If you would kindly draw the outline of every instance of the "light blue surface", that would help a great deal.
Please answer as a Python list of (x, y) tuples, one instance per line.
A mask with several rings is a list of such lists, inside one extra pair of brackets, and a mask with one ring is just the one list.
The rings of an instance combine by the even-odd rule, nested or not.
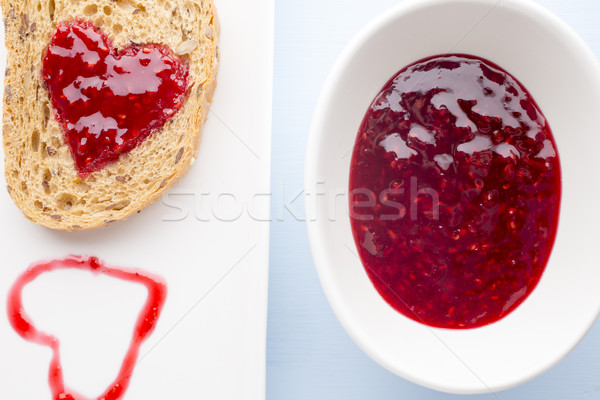
[[(312, 260), (303, 217), (303, 173), (306, 144), (311, 118), (319, 93), (330, 69), (342, 49), (354, 35), (375, 16), (399, 2), (391, 0), (276, 0), (276, 24), (272, 180), (273, 192), (271, 238), (271, 259), (267, 363), (267, 400), (301, 400), (416, 399), (441, 400), (465, 397), (443, 394), (420, 387), (393, 375), (369, 359), (351, 340), (336, 319), (322, 291)], [(600, 323), (597, 323), (580, 345), (560, 364), (542, 376), (515, 389), (495, 394), (472, 396), (473, 400), (559, 400), (600, 399)], [(600, 58), (600, 0), (536, 0), (568, 22), (584, 39)]]

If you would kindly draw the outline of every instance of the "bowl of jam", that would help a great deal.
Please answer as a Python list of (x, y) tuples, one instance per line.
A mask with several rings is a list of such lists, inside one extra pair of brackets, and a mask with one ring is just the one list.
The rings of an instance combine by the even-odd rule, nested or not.
[(483, 393), (509, 389), (542, 373), (562, 359), (588, 331), (600, 312), (600, 264), (594, 250), (600, 219), (589, 206), (600, 193), (600, 159), (594, 154), (600, 143), (594, 111), (600, 107), (600, 65), (580, 38), (562, 21), (538, 5), (522, 1), (460, 0), (404, 2), (373, 21), (350, 43), (333, 68), (317, 106), (309, 141), (306, 170), (308, 230), (315, 262), (323, 288), (340, 322), (358, 345), (378, 363), (402, 377), (433, 389), (455, 393)]

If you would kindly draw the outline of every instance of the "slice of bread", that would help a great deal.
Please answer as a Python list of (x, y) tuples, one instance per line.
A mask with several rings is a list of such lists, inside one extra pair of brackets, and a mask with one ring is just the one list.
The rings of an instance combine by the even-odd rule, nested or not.
[[(9, 192), (16, 204), (31, 221), (53, 229), (74, 230), (94, 228), (124, 219), (149, 205), (180, 180), (194, 162), (201, 137), (201, 132), (216, 85), (219, 25), (212, 0), (0, 0), (5, 22), (8, 55), (5, 85), (3, 128), (3, 140), (5, 155), (5, 173)], [(76, 170), (70, 148), (65, 142), (63, 129), (56, 118), (48, 91), (43, 84), (41, 71), (44, 54), (59, 24), (74, 20), (88, 20), (104, 31), (118, 49), (133, 43), (154, 43), (168, 46), (189, 63), (189, 93), (181, 110), (161, 128), (128, 154), (122, 155), (118, 161), (86, 177), (81, 177)]]

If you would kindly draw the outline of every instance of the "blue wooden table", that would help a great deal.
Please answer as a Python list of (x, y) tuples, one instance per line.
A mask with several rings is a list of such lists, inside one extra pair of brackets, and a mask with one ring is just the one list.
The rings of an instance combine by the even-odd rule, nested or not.
[[(323, 83), (337, 56), (352, 37), (375, 16), (399, 2), (395, 0), (276, 0), (274, 114), (273, 127), (271, 260), (267, 364), (267, 400), (301, 400), (416, 399), (443, 400), (464, 397), (443, 394), (420, 387), (393, 375), (369, 359), (351, 340), (336, 319), (322, 291), (312, 260), (304, 221), (303, 173), (306, 144), (312, 114)], [(577, 400), (600, 399), (600, 324), (598, 322), (578, 347), (557, 366), (542, 376), (517, 388), (495, 394), (472, 396), (474, 400)], [(600, 0), (535, 0), (560, 16), (580, 34), (596, 54), (600, 58)]]

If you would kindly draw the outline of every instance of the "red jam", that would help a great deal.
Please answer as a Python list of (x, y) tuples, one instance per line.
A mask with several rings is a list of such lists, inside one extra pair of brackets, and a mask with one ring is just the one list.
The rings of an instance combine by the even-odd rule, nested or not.
[(361, 260), (375, 288), (392, 307), (409, 318), (431, 326), (457, 329), (478, 327), (498, 321), (516, 308), (533, 291), (541, 277), (550, 256), (557, 228), (561, 193), (561, 180), (559, 158), (551, 131), (542, 113), (529, 93), (514, 77), (489, 61), (467, 55), (449, 55), (429, 58), (406, 67), (388, 82), (369, 108), (358, 133), (351, 163), (350, 182), (350, 204), (352, 229)]
[(140, 271), (106, 266), (96, 258), (71, 257), (66, 259), (37, 264), (33, 266), (21, 275), (10, 290), (7, 309), (10, 322), (15, 331), (26, 340), (51, 348), (53, 355), (50, 363), (49, 380), (53, 400), (85, 400), (85, 398), (73, 392), (66, 387), (63, 378), (59, 349), (60, 345), (59, 341), (54, 337), (37, 329), (25, 311), (22, 302), (22, 289), (42, 274), (62, 269), (75, 269), (89, 271), (95, 274), (102, 274), (119, 279), (141, 284), (148, 288), (148, 298), (137, 320), (131, 341), (117, 377), (107, 390), (97, 400), (118, 400), (123, 397), (129, 385), (137, 360), (140, 347), (146, 339), (153, 331), (161, 313), (166, 297), (166, 285), (162, 279)]
[(128, 153), (161, 127), (180, 110), (184, 102), (188, 86), (188, 65), (168, 48), (157, 44), (132, 44), (120, 50), (115, 49), (110, 39), (101, 31), (88, 23), (78, 21), (59, 26), (48, 48), (43, 61), (43, 79), (49, 91), (57, 117), (64, 129), (66, 141), (69, 145), (79, 174), (85, 176), (119, 159), (120, 155)]

